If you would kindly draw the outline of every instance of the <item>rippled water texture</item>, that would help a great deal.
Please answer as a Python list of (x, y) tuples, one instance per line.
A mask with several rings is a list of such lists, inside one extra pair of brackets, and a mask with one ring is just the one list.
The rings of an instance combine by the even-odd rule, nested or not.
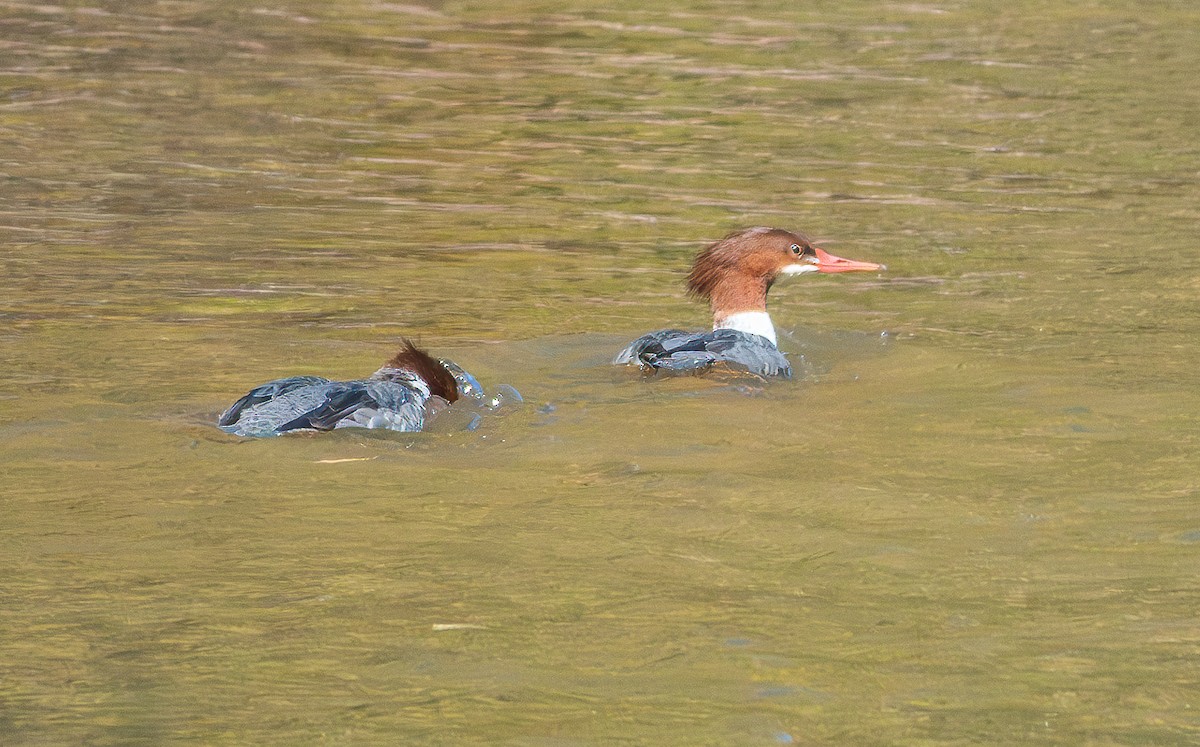
[[(1200, 14), (1193, 2), (615, 3), (150, 2), (25, 3), (0, 1), (0, 457), (4, 482), (0, 590), (0, 730), (9, 744), (935, 744), (1182, 745), (1200, 742), (1200, 475), (1196, 414), (1199, 406)], [(888, 263), (888, 273), (784, 280), (771, 295), (782, 347), (807, 366), (794, 382), (647, 381), (605, 363), (632, 336), (664, 326), (705, 327), (706, 310), (683, 295), (682, 280), (697, 248), (732, 229), (758, 223), (808, 231), (838, 255)], [(516, 385), (528, 404), (471, 432), (449, 426), (421, 435), (354, 433), (241, 442), (212, 427), (217, 413), (256, 383), (287, 374), (367, 375), (392, 354), (404, 334), (493, 384)]]

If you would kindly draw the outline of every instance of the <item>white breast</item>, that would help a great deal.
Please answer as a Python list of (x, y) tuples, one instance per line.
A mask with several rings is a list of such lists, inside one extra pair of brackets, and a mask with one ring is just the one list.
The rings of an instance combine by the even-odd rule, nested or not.
[(772, 344), (777, 346), (777, 337), (771, 320), (768, 313), (764, 311), (739, 312), (716, 318), (714, 322), (714, 329), (733, 329), (761, 336), (769, 340)]

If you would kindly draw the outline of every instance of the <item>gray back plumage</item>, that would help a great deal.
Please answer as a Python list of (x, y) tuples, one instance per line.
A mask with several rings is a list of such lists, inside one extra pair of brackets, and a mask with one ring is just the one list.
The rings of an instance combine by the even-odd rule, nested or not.
[(219, 427), (229, 433), (250, 437), (269, 437), (295, 430), (328, 430), (344, 427), (383, 428), (406, 432), (422, 430), (428, 393), (404, 380), (332, 381), (318, 377), (292, 377), (269, 382), (256, 388), (229, 408), (218, 421)]
[[(218, 426), (228, 433), (248, 437), (268, 437), (299, 430), (323, 431), (348, 427), (380, 428), (403, 432), (421, 431), (425, 425), (430, 394), (428, 386), (412, 372), (393, 369), (383, 369), (367, 380), (336, 381), (314, 376), (298, 376), (275, 380), (256, 387), (228, 408), (218, 420)], [(484, 394), (478, 380), (451, 361), (439, 361), (454, 377), (460, 397), (483, 402)]]
[(786, 357), (767, 338), (733, 329), (720, 329), (698, 333), (691, 333), (672, 329), (650, 333), (635, 340), (616, 356), (613, 363), (619, 365), (635, 363), (644, 370), (660, 371), (673, 374), (700, 373), (717, 367), (746, 372), (760, 376), (774, 376), (791, 377), (791, 368)]

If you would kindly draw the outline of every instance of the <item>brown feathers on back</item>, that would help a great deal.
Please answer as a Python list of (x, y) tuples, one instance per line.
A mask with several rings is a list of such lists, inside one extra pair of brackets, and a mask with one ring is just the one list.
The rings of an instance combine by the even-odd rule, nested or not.
[(459, 398), (457, 383), (452, 374), (437, 360), (418, 348), (406, 337), (403, 341), (404, 346), (394, 357), (385, 364), (386, 367), (411, 371), (426, 381), (432, 394), (452, 403)]
[(793, 242), (808, 247), (809, 241), (803, 236), (778, 228), (754, 227), (737, 231), (702, 250), (697, 256), (687, 282), (688, 292), (705, 299), (714, 300), (714, 292), (719, 283), (749, 283), (756, 286), (753, 293), (765, 293), (783, 265), (791, 261), (789, 250)]

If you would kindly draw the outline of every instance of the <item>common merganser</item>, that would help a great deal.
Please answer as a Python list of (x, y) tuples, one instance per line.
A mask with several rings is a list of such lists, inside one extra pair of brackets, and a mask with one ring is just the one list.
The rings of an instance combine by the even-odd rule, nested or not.
[(791, 368), (786, 357), (778, 349), (775, 329), (767, 312), (767, 294), (774, 281), (783, 275), (885, 270), (885, 265), (841, 258), (830, 254), (815, 246), (804, 235), (777, 228), (753, 227), (735, 232), (701, 250), (695, 260), (687, 282), (688, 293), (710, 301), (714, 319), (712, 331), (696, 333), (673, 329), (652, 332), (633, 341), (615, 357), (614, 365), (637, 364), (644, 372), (697, 373), (717, 367), (746, 372), (761, 376), (791, 376)]
[[(274, 380), (255, 388), (232, 405), (219, 417), (218, 426), (227, 433), (250, 437), (271, 437), (294, 431), (323, 431), (351, 427), (412, 432), (422, 430), (430, 416), (464, 397), (487, 406), (482, 388), (476, 379), (451, 361), (434, 358), (405, 339), (403, 348), (366, 380), (335, 381), (315, 376), (298, 376)], [(498, 406), (500, 397), (490, 403), (491, 407)], [(518, 398), (517, 391), (505, 386)]]

